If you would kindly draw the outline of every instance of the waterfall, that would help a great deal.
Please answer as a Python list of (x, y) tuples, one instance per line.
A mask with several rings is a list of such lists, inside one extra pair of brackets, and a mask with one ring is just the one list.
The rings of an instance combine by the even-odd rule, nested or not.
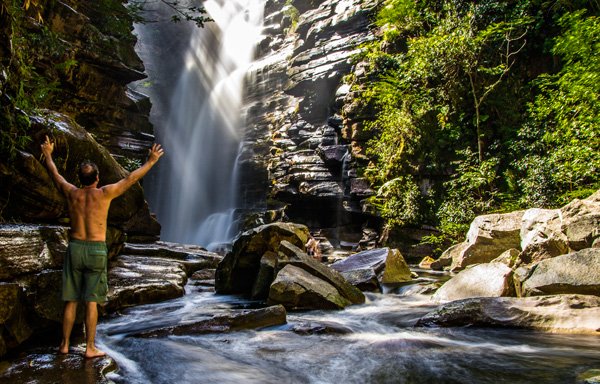
[[(162, 226), (161, 238), (166, 241), (198, 244), (211, 249), (231, 240), (235, 230), (232, 226), (236, 200), (237, 181), (236, 160), (242, 139), (243, 121), (241, 114), (246, 74), (253, 60), (254, 51), (261, 34), (264, 5), (262, 1), (250, 0), (209, 0), (202, 3), (214, 22), (207, 23), (204, 28), (188, 28), (189, 45), (183, 49), (182, 58), (176, 65), (165, 66), (149, 74), (150, 81), (160, 83), (155, 87), (162, 87), (168, 98), (163, 103), (162, 111), (151, 115), (159, 142), (164, 146), (166, 152), (153, 179), (146, 188), (151, 208), (155, 211)], [(153, 57), (147, 52), (142, 57), (148, 68), (148, 61), (170, 59)], [(164, 84), (173, 75), (172, 70), (179, 70), (178, 78), (170, 84)], [(146, 34), (141, 27), (138, 35), (143, 45)], [(175, 40), (182, 37), (175, 34), (169, 38)], [(164, 37), (159, 37), (167, 44), (173, 44)], [(151, 101), (155, 103), (150, 89)], [(178, 54), (169, 51), (167, 55)]]

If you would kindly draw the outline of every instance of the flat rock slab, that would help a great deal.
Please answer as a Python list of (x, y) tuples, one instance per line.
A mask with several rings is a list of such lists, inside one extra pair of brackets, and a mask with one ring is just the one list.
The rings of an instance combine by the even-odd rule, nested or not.
[(111, 262), (109, 267), (108, 282), (109, 286), (108, 301), (105, 307), (105, 311), (112, 311), (131, 306), (157, 302), (182, 296), (184, 292), (184, 286), (187, 281), (187, 271), (182, 262), (161, 258), (123, 255)]
[(304, 321), (292, 325), (290, 329), (293, 332), (300, 335), (312, 335), (319, 334), (317, 335), (328, 334), (336, 334), (340, 335), (353, 333), (352, 329), (348, 327), (338, 323), (326, 321), (321, 321), (317, 322), (313, 321)]
[(589, 295), (552, 295), (521, 298), (510, 298), (506, 297), (494, 298), (473, 298), (455, 301), (445, 304), (418, 320), (416, 326), (440, 326), (444, 327), (461, 326), (508, 327), (532, 329), (561, 333), (578, 333), (600, 335), (600, 297)]
[(62, 355), (47, 351), (29, 354), (16, 360), (0, 362), (0, 382), (7, 383), (66, 383), (71, 384), (82, 383), (108, 384), (113, 382), (104, 376), (119, 369), (113, 359), (108, 356), (101, 358), (89, 359), (84, 358), (84, 348), (77, 347), (74, 354)]
[(172, 335), (189, 335), (213, 333), (222, 333), (247, 329), (255, 329), (284, 324), (286, 323), (286, 309), (281, 305), (276, 305), (265, 308), (250, 310), (241, 310), (226, 315), (216, 316), (186, 324), (179, 325), (136, 333), (132, 336), (145, 338), (154, 337), (162, 337)]
[(124, 255), (130, 255), (162, 258), (167, 259), (178, 260), (184, 264), (189, 275), (200, 269), (205, 269), (216, 268), (219, 263), (224, 257), (214, 252), (209, 251), (199, 246), (164, 242), (160, 242), (138, 244), (134, 243), (126, 243), (121, 253)]

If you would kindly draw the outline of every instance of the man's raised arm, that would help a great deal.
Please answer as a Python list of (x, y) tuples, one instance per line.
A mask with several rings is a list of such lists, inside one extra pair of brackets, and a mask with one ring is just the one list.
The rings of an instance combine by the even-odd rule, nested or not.
[(107, 198), (113, 199), (123, 194), (124, 193), (147, 173), (156, 163), (164, 153), (164, 151), (159, 144), (153, 144), (152, 148), (149, 151), (149, 156), (146, 163), (116, 183), (107, 185), (101, 188)]
[(59, 174), (58, 170), (52, 158), (52, 153), (54, 149), (54, 143), (50, 141), (49, 137), (46, 134), (46, 138), (45, 143), (41, 144), (41, 149), (44, 156), (46, 165), (54, 181), (58, 186), (61, 191), (66, 195), (70, 191), (78, 188), (68, 182), (63, 176)]

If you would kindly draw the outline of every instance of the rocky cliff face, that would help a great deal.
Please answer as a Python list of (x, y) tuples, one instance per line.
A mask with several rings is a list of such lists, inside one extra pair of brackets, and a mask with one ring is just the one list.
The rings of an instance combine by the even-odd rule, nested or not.
[[(66, 217), (66, 202), (49, 178), (40, 159), (39, 145), (46, 134), (57, 141), (55, 160), (60, 170), (70, 182), (76, 183), (75, 170), (79, 161), (90, 159), (98, 163), (101, 171), (101, 183), (114, 182), (126, 173), (114, 159), (124, 163), (136, 159), (142, 159), (153, 140), (152, 127), (148, 120), (150, 105), (148, 98), (127, 89), (127, 83), (144, 78), (144, 66), (134, 50), (135, 38), (132, 34), (132, 17), (120, 1), (61, 1), (45, 3), (37, 2), (27, 11), (2, 1), (0, 36), (0, 120), (2, 124), (2, 158), (0, 162), (0, 218), (27, 222), (50, 221)], [(109, 216), (109, 223), (133, 234), (157, 236), (161, 228), (149, 212), (141, 189), (138, 185), (115, 203)], [(18, 147), (8, 150), (4, 139), (19, 140), (17, 125), (21, 124), (21, 142)]]
[(357, 242), (361, 236), (361, 226), (377, 225), (377, 218), (365, 214), (361, 201), (372, 194), (366, 182), (355, 175), (352, 148), (355, 138), (344, 134), (348, 130), (341, 114), (345, 94), (350, 90), (342, 83), (342, 78), (351, 71), (353, 57), (361, 44), (371, 39), (370, 20), (378, 1), (368, 0), (351, 2), (334, 0), (318, 1), (300, 1), (268, 0), (265, 10), (265, 37), (259, 48), (259, 60), (255, 66), (248, 93), (246, 145), (242, 158), (242, 194), (249, 202), (264, 201), (260, 195), (269, 195), (268, 207), (276, 207), (278, 201), (287, 205), (286, 213), (291, 220), (303, 222), (313, 229), (326, 229), (328, 237)]

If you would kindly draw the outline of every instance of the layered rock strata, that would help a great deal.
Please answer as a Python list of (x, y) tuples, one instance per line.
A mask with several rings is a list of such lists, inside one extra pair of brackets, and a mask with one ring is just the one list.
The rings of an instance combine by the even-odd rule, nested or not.
[[(62, 265), (68, 243), (68, 228), (59, 226), (33, 226), (1, 225), (0, 230), (0, 356), (40, 333), (50, 331), (59, 334), (58, 329), (62, 320), (63, 303), (60, 296), (62, 285)], [(100, 312), (105, 313), (136, 305), (156, 302), (181, 296), (189, 276), (201, 269), (214, 269), (223, 257), (194, 246), (185, 246), (160, 243), (154, 244), (123, 244), (124, 238), (120, 232), (109, 235), (110, 259), (108, 269), (108, 302), (100, 308)], [(82, 322), (81, 310), (77, 321)], [(124, 248), (123, 254), (115, 255)]]
[(302, 222), (313, 228), (335, 228), (334, 236), (343, 237), (345, 231), (359, 233), (356, 244), (360, 238), (360, 227), (372, 217), (364, 215), (360, 202), (373, 193), (366, 184), (356, 177), (356, 171), (352, 169), (351, 138), (342, 138), (343, 122), (339, 114), (345, 89), (338, 91), (344, 75), (351, 71), (353, 54), (357, 53), (361, 44), (371, 39), (369, 24), (377, 1), (344, 2), (331, 0), (317, 2), (268, 0), (265, 9), (265, 37), (259, 47), (259, 58), (254, 66), (247, 96), (247, 126), (245, 148), (241, 157), (242, 195), (247, 197), (247, 204), (265, 208), (265, 195), (276, 200), (268, 200), (270, 207), (277, 207), (276, 201), (287, 205), (286, 213), (291, 221)]

